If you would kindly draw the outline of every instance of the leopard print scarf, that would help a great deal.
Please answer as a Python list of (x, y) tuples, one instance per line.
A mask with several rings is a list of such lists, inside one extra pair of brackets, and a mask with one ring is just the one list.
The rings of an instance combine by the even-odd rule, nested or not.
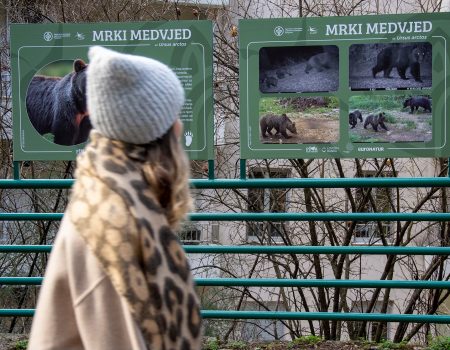
[(137, 145), (132, 145), (107, 138), (95, 131), (91, 131), (90, 142), (83, 153), (78, 158), (76, 180), (68, 209), (69, 217), (90, 249), (94, 252), (118, 293), (126, 299), (135, 320), (140, 328), (149, 349), (200, 349), (200, 327), (201, 322), (198, 303), (190, 270), (186, 257), (177, 237), (168, 226), (163, 210), (153, 195), (142, 173), (142, 166), (146, 160), (146, 147)]

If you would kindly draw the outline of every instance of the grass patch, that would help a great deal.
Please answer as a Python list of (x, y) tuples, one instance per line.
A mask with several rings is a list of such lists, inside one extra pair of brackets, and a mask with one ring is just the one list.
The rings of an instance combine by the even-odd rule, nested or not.
[(394, 110), (401, 110), (403, 106), (404, 96), (386, 95), (381, 96), (365, 95), (361, 95), (357, 96), (352, 96), (349, 100), (350, 111), (357, 109), (361, 109), (371, 111)]
[(323, 341), (323, 339), (319, 336), (311, 335), (307, 335), (309, 336), (302, 336), (298, 338), (295, 339), (291, 342), (292, 346), (300, 345), (302, 346), (306, 346), (315, 345)]
[(391, 114), (389, 112), (385, 112), (386, 117), (386, 121), (391, 124), (395, 124), (397, 123), (397, 119)]
[(359, 135), (355, 133), (350, 133), (350, 141), (354, 143), (355, 142), (363, 142), (365, 138), (365, 137)]
[(16, 350), (26, 350), (28, 346), (28, 340), (20, 340), (16, 342), (14, 348)]
[(404, 123), (406, 124), (406, 128), (407, 130), (411, 130), (416, 129), (416, 124), (412, 121), (408, 120)]
[(334, 108), (326, 107), (313, 107), (305, 109), (304, 113), (319, 114), (323, 114), (328, 113)]
[(278, 114), (287, 113), (303, 112), (310, 113), (327, 113), (334, 109), (339, 108), (339, 100), (333, 96), (325, 96), (327, 97), (315, 98), (282, 98), (284, 99), (276, 98), (262, 98), (259, 102), (259, 111), (260, 115), (270, 113)]
[(429, 350), (449, 350), (450, 348), (450, 337), (445, 337), (441, 336), (443, 337), (439, 337), (432, 339), (429, 345), (426, 349)]
[(259, 111), (260, 115), (269, 113), (280, 114), (293, 112), (295, 111), (293, 107), (289, 106), (283, 106), (279, 104), (279, 99), (275, 98), (263, 98), (261, 99), (260, 100), (259, 107)]
[(369, 143), (380, 142), (380, 139), (372, 137), (373, 136), (364, 136), (353, 133), (350, 133), (350, 141), (353, 143), (360, 143), (364, 142), (365, 143)]
[(246, 343), (242, 341), (234, 341), (232, 342), (227, 344), (227, 347), (234, 350), (240, 350), (247, 349), (247, 343)]
[(208, 339), (208, 340), (205, 346), (204, 345), (204, 350), (219, 350), (220, 346), (219, 341), (218, 339)]

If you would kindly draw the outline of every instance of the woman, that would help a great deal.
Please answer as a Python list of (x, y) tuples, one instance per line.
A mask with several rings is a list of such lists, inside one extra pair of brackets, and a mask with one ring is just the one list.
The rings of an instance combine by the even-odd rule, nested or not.
[(201, 323), (198, 302), (187, 260), (174, 232), (190, 207), (191, 201), (188, 189), (188, 163), (179, 142), (183, 127), (178, 117), (184, 102), (184, 91), (176, 75), (164, 64), (148, 58), (118, 53), (101, 47), (92, 47), (89, 51), (90, 60), (87, 73), (87, 96), (89, 115), (93, 127), (87, 147), (77, 160), (76, 182), (51, 255), (32, 326), (29, 349), (90, 349), (94, 350), (131, 349), (181, 349), (200, 349)]

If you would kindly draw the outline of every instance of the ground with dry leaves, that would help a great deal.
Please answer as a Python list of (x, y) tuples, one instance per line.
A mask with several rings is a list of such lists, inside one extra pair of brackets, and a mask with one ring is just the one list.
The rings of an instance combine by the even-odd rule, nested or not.
[[(299, 339), (289, 342), (259, 342), (249, 343), (238, 341), (232, 341), (225, 344), (214, 338), (205, 338), (203, 345), (202, 350), (301, 350), (389, 350), (425, 350), (426, 348), (422, 346), (416, 345), (395, 344), (391, 343), (375, 344), (368, 342), (357, 342), (353, 341), (349, 342), (335, 341), (314, 341), (312, 342)], [(25, 350), (28, 336), (27, 334), (0, 334), (0, 350)]]

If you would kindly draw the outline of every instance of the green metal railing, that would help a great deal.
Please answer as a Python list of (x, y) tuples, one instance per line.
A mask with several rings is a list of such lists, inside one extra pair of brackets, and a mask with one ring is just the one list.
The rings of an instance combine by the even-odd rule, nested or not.
[[(209, 160), (209, 180), (191, 180), (191, 187), (199, 189), (295, 188), (341, 188), (396, 187), (407, 188), (430, 187), (450, 187), (450, 177), (428, 178), (379, 178), (299, 179), (245, 179), (245, 161), (241, 161), (241, 179), (215, 179), (212, 170), (215, 164)], [(354, 246), (183, 246), (186, 252), (192, 254), (353, 254), (376, 255), (433, 255), (450, 256), (450, 247), (432, 247)], [(411, 212), (409, 213), (192, 213), (189, 218), (194, 221), (450, 221), (450, 213), (437, 213)], [(411, 289), (450, 289), (450, 281), (366, 280), (355, 280), (309, 279), (301, 280), (266, 278), (262, 279), (228, 278), (196, 278), (197, 286), (269, 287), (325, 287), (348, 288), (388, 288)], [(438, 323), (450, 324), (450, 316), (441, 315), (391, 314), (361, 313), (249, 311), (202, 310), (202, 317), (216, 319), (271, 319), (294, 320), (333, 320)], [(15, 162), (14, 180), (0, 180), (0, 188), (15, 189), (66, 189), (72, 186), (74, 180), (32, 180), (20, 179)], [(45, 220), (52, 221), (61, 220), (63, 213), (0, 213), (0, 221), (24, 221)], [(51, 245), (0, 245), (0, 253), (47, 253), (51, 251)], [(0, 277), (0, 285), (41, 285), (43, 277)], [(33, 317), (34, 309), (0, 309), (0, 317), (13, 316)]]
[[(228, 286), (251, 287), (327, 287), (331, 286), (341, 288), (386, 288), (409, 289), (450, 289), (450, 281), (420, 281), (386, 280), (344, 280), (322, 279), (312, 279), (298, 280), (288, 279), (266, 278), (251, 279), (241, 278), (195, 278), (196, 286)], [(42, 285), (43, 277), (0, 277), (0, 285)]]

